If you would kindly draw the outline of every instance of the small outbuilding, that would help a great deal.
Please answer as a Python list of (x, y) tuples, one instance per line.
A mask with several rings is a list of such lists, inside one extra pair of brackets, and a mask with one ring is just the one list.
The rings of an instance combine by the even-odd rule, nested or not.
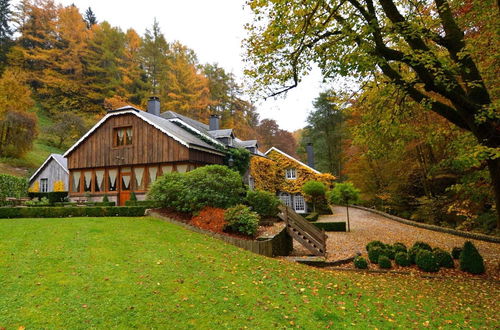
[(41, 192), (68, 191), (69, 173), (67, 165), (67, 159), (59, 154), (51, 154), (29, 179), (29, 184), (30, 186), (29, 191), (34, 192)]

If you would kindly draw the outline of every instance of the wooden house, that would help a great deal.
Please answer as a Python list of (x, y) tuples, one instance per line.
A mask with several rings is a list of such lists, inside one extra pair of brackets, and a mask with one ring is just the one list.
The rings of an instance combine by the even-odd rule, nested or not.
[(51, 154), (35, 172), (29, 179), (29, 190), (33, 192), (45, 192), (64, 191), (68, 191), (68, 179), (69, 173), (67, 165), (67, 159), (62, 156), (64, 155), (56, 154)]
[[(116, 201), (118, 205), (124, 205), (133, 191), (138, 200), (143, 200), (150, 185), (162, 174), (172, 172), (186, 172), (198, 167), (210, 164), (223, 164), (226, 147), (241, 147), (231, 130), (220, 130), (218, 116), (210, 116), (210, 126), (171, 111), (160, 113), (160, 106), (158, 98), (152, 98), (148, 103), (148, 111), (142, 111), (130, 106), (110, 111), (63, 155), (67, 158), (69, 174), (69, 196), (71, 200), (87, 198), (98, 202), (106, 194), (110, 201)], [(248, 149), (253, 148), (255, 143), (242, 141), (249, 145)]]

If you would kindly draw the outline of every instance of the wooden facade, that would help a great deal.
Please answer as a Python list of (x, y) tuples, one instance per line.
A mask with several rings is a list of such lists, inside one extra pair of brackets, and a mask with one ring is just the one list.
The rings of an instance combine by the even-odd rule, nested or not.
[(36, 173), (30, 178), (29, 183), (30, 187), (30, 191), (43, 192), (68, 191), (68, 173), (67, 169), (54, 158), (53, 159), (52, 154), (44, 163)]
[(90, 195), (97, 200), (106, 194), (111, 201), (116, 201), (118, 205), (123, 205), (133, 191), (139, 199), (143, 199), (151, 183), (162, 174), (170, 172), (186, 172), (203, 165), (223, 163), (223, 155), (186, 146), (133, 113), (125, 113), (111, 116), (67, 154), (69, 173), (69, 198), (76, 199)]

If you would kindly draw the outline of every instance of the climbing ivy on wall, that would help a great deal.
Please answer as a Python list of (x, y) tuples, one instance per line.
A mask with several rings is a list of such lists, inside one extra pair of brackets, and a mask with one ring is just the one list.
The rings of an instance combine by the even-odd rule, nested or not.
[[(307, 181), (314, 180), (324, 183), (329, 190), (332, 187), (335, 177), (329, 173), (319, 174), (300, 164), (294, 160), (287, 157), (276, 151), (272, 151), (266, 156), (269, 158), (259, 157), (252, 157), (250, 164), (250, 173), (254, 180), (256, 189), (269, 191), (274, 193), (278, 191), (290, 193), (301, 193), (302, 187)], [(296, 179), (285, 179), (285, 172), (287, 168), (296, 168)]]

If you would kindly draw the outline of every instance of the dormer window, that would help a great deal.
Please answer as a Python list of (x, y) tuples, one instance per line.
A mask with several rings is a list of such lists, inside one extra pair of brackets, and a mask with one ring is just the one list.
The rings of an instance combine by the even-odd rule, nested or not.
[(132, 127), (121, 127), (117, 128), (114, 128), (114, 146), (117, 147), (129, 145), (133, 144), (132, 143)]
[(294, 168), (290, 168), (286, 169), (286, 179), (296, 179), (296, 169)]

